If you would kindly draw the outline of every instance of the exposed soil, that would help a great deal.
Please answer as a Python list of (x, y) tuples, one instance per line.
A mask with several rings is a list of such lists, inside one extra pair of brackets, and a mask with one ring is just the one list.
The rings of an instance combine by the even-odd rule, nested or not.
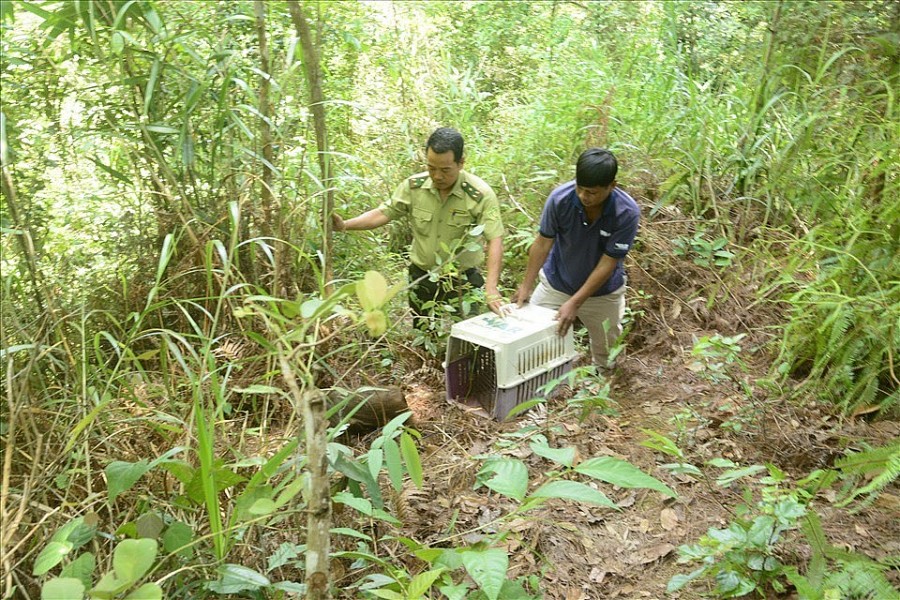
[[(816, 469), (828, 468), (848, 450), (884, 444), (900, 436), (900, 422), (885, 420), (846, 419), (830, 414), (824, 405), (786, 401), (789, 391), (762, 385), (769, 369), (764, 345), (773, 339), (769, 327), (780, 318), (776, 308), (758, 302), (752, 275), (737, 285), (726, 285), (715, 272), (674, 256), (670, 242), (692, 225), (674, 215), (653, 225), (652, 235), (643, 235), (642, 263), (630, 265), (631, 306), (634, 321), (627, 343), (628, 351), (612, 375), (609, 409), (597, 408), (583, 420), (568, 406), (573, 389), (509, 423), (496, 423), (474, 409), (446, 402), (442, 376), (436, 362), (404, 377), (404, 391), (420, 433), (425, 481), (423, 489), (408, 488), (390, 499), (390, 512), (404, 521), (393, 533), (438, 546), (470, 544), (504, 527), (510, 532), (503, 542), (510, 555), (509, 577), (538, 573), (545, 598), (572, 600), (610, 598), (699, 598), (710, 589), (699, 583), (666, 597), (666, 584), (673, 575), (693, 571), (697, 564), (676, 564), (678, 545), (694, 543), (710, 528), (726, 528), (747, 493), (752, 494), (751, 506), (761, 499), (759, 477), (746, 477), (724, 488), (713, 481), (718, 469), (703, 466), (709, 459), (726, 458), (742, 466), (771, 464), (786, 473), (786, 490)], [(515, 502), (482, 486), (473, 490), (481, 461), (476, 458), (488, 451), (518, 457), (529, 466), (530, 489), (537, 488), (556, 465), (532, 453), (527, 443), (513, 443), (514, 434), (530, 427), (547, 437), (551, 447), (575, 446), (580, 459), (608, 455), (626, 460), (668, 484), (679, 495), (675, 500), (646, 489), (632, 490), (601, 483), (600, 489), (621, 508), (620, 512), (557, 499), (501, 525), (498, 520), (515, 509)], [(835, 508), (840, 482), (818, 492), (809, 507), (820, 515), (829, 543), (877, 559), (900, 555), (900, 492), (892, 485), (869, 505)], [(721, 377), (702, 368), (689, 354), (697, 337), (717, 333), (729, 337), (743, 332), (741, 364), (726, 365)], [(643, 430), (651, 430), (673, 439), (684, 453), (684, 460), (713, 476), (708, 479), (673, 474), (660, 466), (674, 459), (640, 444), (650, 436)], [(778, 547), (781, 561), (805, 570), (811, 551), (800, 531), (791, 531)], [(780, 594), (768, 588), (760, 591), (770, 598), (796, 598), (791, 589)], [(427, 568), (425, 563), (411, 563), (411, 573)], [(897, 572), (889, 575), (896, 585), (900, 581)], [(355, 580), (348, 572), (343, 581)]]
[[(537, 424), (554, 447), (575, 446), (581, 458), (607, 455), (627, 460), (666, 483), (679, 494), (674, 501), (655, 491), (618, 489), (606, 484), (600, 489), (622, 508), (621, 512), (556, 500), (511, 523), (506, 545), (510, 553), (510, 577), (539, 572), (547, 599), (661, 598), (671, 576), (692, 571), (696, 566), (676, 564), (678, 545), (696, 542), (710, 527), (723, 528), (732, 520), (745, 488), (761, 487), (748, 479), (724, 488), (686, 476), (674, 476), (658, 466), (672, 459), (640, 445), (646, 428), (671, 436), (674, 415), (690, 413), (680, 445), (690, 463), (700, 466), (711, 458), (724, 457), (742, 465), (772, 463), (788, 473), (791, 480), (801, 479), (814, 468), (826, 467), (850, 440), (866, 440), (872, 444), (885, 443), (900, 433), (898, 422), (835, 422), (814, 409), (801, 410), (773, 401), (758, 402), (740, 434), (721, 427), (723, 421), (748, 412), (731, 386), (704, 382), (679, 362), (645, 352), (625, 358), (611, 379), (614, 414), (593, 414), (580, 423), (565, 408), (566, 398), (553, 399), (537, 416), (529, 414), (512, 423), (497, 424), (460, 405), (447, 405), (441, 393), (415, 393), (408, 397), (421, 432), (425, 482), (423, 490), (410, 489), (394, 500), (393, 514), (406, 516), (401, 533), (421, 542), (448, 543), (477, 540), (497, 527), (481, 528), (515, 508), (513, 502), (483, 487), (472, 491), (479, 462), (472, 458), (491, 448), (526, 461), (534, 488), (553, 464), (531, 452), (525, 443), (505, 450), (497, 442), (506, 434)], [(831, 507), (836, 491), (826, 490), (810, 505), (821, 517), (830, 543), (879, 559), (900, 552), (900, 498), (894, 489), (884, 492), (874, 504), (853, 515)], [(782, 545), (783, 563), (804, 565), (810, 551), (803, 540), (795, 537)], [(667, 597), (700, 598), (702, 590), (698, 586)], [(453, 521), (458, 535), (448, 540), (448, 524)], [(769, 597), (794, 597), (772, 593)]]

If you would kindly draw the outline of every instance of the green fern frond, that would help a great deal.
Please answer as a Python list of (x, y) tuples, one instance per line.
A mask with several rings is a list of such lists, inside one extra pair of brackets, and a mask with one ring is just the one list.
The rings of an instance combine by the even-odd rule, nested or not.
[(847, 473), (854, 474), (865, 474), (880, 471), (866, 486), (857, 489), (845, 500), (837, 506), (845, 506), (861, 495), (868, 495), (872, 498), (885, 487), (897, 479), (900, 474), (900, 440), (891, 444), (849, 456), (836, 462), (836, 467)]
[(844, 346), (844, 342), (848, 331), (855, 322), (855, 314), (853, 308), (848, 304), (841, 304), (837, 309), (823, 324), (818, 331), (821, 336), (828, 336), (827, 342), (825, 347), (828, 349), (840, 348)]
[(842, 568), (838, 571), (831, 573), (826, 579), (824, 588), (829, 589), (838, 589), (841, 593), (841, 598), (848, 600), (895, 600), (898, 596), (898, 592), (884, 574), (885, 567), (869, 561), (854, 561), (850, 562), (840, 561)]

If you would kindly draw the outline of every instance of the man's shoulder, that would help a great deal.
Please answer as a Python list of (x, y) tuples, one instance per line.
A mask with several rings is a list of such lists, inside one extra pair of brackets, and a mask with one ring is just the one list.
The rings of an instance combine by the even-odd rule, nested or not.
[(486, 197), (496, 196), (490, 185), (486, 183), (483, 179), (467, 171), (460, 171), (461, 187), (464, 193), (477, 202), (479, 202)]
[(423, 187), (427, 181), (429, 177), (428, 172), (422, 172), (413, 175), (407, 178), (406, 185), (411, 189), (418, 189)]
[(548, 198), (548, 202), (557, 205), (571, 198), (571, 195), (575, 193), (575, 180), (571, 180), (556, 187), (551, 191)]
[(640, 215), (640, 207), (634, 199), (624, 190), (618, 187), (614, 187), (613, 194), (615, 203), (616, 211), (618, 215), (632, 214), (639, 217)]

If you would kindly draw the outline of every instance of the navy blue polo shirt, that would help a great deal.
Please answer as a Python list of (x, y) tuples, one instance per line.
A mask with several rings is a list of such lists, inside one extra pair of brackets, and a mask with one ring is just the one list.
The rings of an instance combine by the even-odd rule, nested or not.
[(541, 216), (539, 234), (555, 241), (543, 268), (546, 278), (553, 288), (569, 295), (574, 295), (596, 267), (603, 255), (618, 259), (615, 270), (605, 284), (592, 295), (599, 296), (611, 293), (624, 284), (624, 273), (623, 260), (633, 244), (638, 229), (640, 209), (635, 201), (624, 191), (615, 186), (603, 206), (602, 215), (591, 224), (587, 224), (583, 207), (575, 191), (576, 184), (574, 180), (555, 188), (548, 197)]

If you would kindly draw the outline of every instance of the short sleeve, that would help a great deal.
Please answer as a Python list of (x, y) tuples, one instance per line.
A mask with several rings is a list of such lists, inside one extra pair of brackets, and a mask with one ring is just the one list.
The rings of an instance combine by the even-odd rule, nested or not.
[(607, 241), (604, 253), (613, 258), (620, 259), (624, 258), (633, 245), (638, 230), (639, 220), (639, 215), (634, 213), (627, 213), (618, 225)]
[(488, 193), (486, 193), (481, 203), (482, 208), (478, 224), (483, 226), (483, 235), (486, 240), (491, 240), (502, 236), (504, 232), (501, 214), (498, 200), (496, 195), (492, 190)]
[(380, 205), (378, 209), (392, 220), (404, 217), (410, 213), (411, 205), (411, 190), (408, 180), (403, 180), (395, 189), (391, 197)]
[(545, 203), (540, 219), (539, 228), (539, 232), (542, 237), (549, 238), (555, 238), (558, 230), (558, 223), (555, 203), (551, 195)]

